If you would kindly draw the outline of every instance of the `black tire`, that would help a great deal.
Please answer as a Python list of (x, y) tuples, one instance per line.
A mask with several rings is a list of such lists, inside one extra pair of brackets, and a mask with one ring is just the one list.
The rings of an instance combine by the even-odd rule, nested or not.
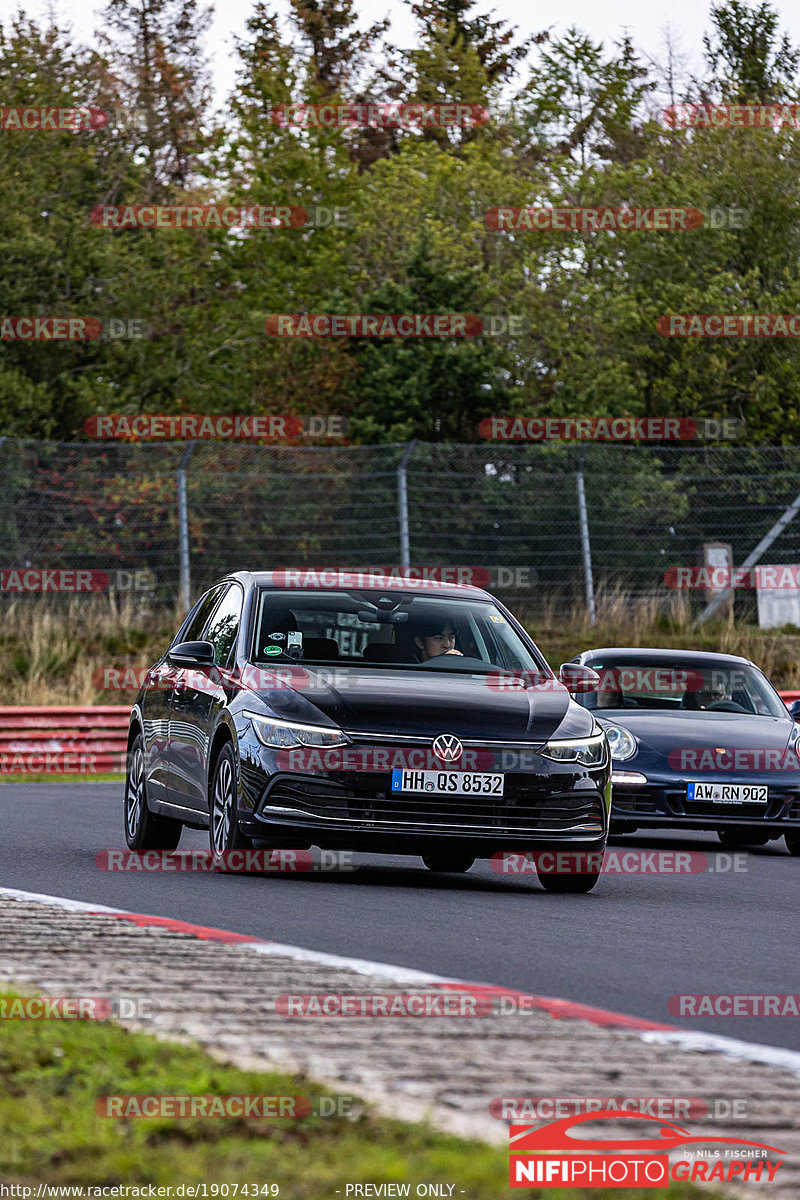
[(601, 871), (578, 874), (559, 874), (543, 872), (538, 872), (539, 882), (546, 891), (556, 893), (586, 893), (592, 890), (598, 881)]
[(183, 828), (181, 821), (157, 815), (150, 811), (147, 801), (144, 765), (144, 746), (142, 734), (138, 733), (130, 748), (127, 758), (125, 789), (123, 803), (123, 811), (126, 842), (130, 850), (146, 850), (153, 849), (174, 850), (178, 846)]
[(217, 759), (210, 783), (209, 796), (209, 837), (211, 854), (217, 856), (233, 850), (252, 849), (253, 842), (241, 832), (238, 824), (237, 809), (237, 771), (233, 747), (229, 741), (221, 751)]
[(800, 856), (800, 830), (793, 830), (795, 831), (785, 833), (784, 838), (787, 849), (792, 856)]
[(475, 858), (471, 856), (442, 852), (422, 856), (422, 861), (430, 871), (445, 873), (465, 873), (474, 865)]
[(765, 846), (770, 839), (770, 834), (758, 830), (738, 829), (717, 830), (717, 836), (723, 847), (727, 850), (735, 850), (744, 849), (750, 846)]

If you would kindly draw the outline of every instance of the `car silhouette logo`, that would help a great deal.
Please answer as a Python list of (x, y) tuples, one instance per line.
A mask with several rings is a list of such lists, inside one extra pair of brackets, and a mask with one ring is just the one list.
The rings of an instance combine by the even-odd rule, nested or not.
[(433, 740), (433, 750), (435, 755), (444, 762), (454, 762), (460, 759), (463, 753), (463, 746), (459, 739), (453, 734), (440, 734)]
[[(676, 1149), (683, 1145), (715, 1143), (756, 1147), (779, 1154), (786, 1153), (773, 1146), (748, 1140), (708, 1135), (695, 1136), (683, 1128), (663, 1120), (628, 1111), (606, 1111), (568, 1117), (536, 1128), (513, 1124), (509, 1127), (510, 1153), (597, 1150), (606, 1151), (655, 1152)], [(577, 1127), (606, 1119), (617, 1122), (631, 1120), (643, 1123), (648, 1122), (658, 1127), (658, 1134), (649, 1138), (623, 1139), (580, 1138), (572, 1131)]]

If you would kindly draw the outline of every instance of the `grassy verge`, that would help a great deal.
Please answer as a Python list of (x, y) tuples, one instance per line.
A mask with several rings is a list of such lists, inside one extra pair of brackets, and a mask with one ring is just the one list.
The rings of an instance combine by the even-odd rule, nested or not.
[[(279, 1073), (255, 1073), (219, 1064), (198, 1047), (158, 1042), (147, 1034), (130, 1033), (115, 1024), (68, 1020), (34, 1021), (0, 1020), (0, 1176), (6, 1183), (96, 1186), (259, 1183), (279, 1185), (281, 1200), (335, 1200), (337, 1192), (344, 1198), (346, 1183), (410, 1183), (412, 1196), (418, 1183), (455, 1183), (454, 1195), (473, 1200), (495, 1200), (510, 1196), (506, 1150), (445, 1135), (425, 1126), (377, 1117), (356, 1103), (350, 1116), (291, 1119), (122, 1119), (97, 1116), (94, 1101), (101, 1095), (302, 1095), (314, 1098), (332, 1094), (314, 1083)], [(514, 1190), (518, 1194), (549, 1200), (569, 1197), (615, 1200), (618, 1189), (571, 1191)], [(686, 1185), (675, 1185), (661, 1194), (672, 1200), (697, 1197), (713, 1200), (715, 1194)], [(644, 1200), (652, 1191), (625, 1191), (630, 1200)]]

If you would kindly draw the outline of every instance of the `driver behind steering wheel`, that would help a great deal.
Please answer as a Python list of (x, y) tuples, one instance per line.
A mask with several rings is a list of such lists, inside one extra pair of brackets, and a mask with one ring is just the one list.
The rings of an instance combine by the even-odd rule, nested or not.
[(699, 709), (708, 709), (717, 704), (724, 702), (732, 702), (732, 696), (724, 683), (717, 678), (704, 683), (704, 687), (697, 692), (697, 701)]
[(429, 620), (420, 622), (415, 629), (414, 644), (416, 659), (420, 662), (425, 662), (432, 658), (438, 657), (446, 654), (463, 656), (462, 652), (455, 648), (456, 635), (450, 622), (445, 619), (444, 621)]

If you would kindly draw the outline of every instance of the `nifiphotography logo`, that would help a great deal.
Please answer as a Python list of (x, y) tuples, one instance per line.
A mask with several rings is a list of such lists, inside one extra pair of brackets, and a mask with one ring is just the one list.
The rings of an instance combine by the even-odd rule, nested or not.
[[(510, 1125), (510, 1187), (529, 1187), (532, 1182), (542, 1187), (620, 1187), (667, 1188), (671, 1182), (685, 1181), (700, 1182), (772, 1182), (782, 1162), (771, 1162), (767, 1156), (785, 1153), (774, 1147), (742, 1139), (707, 1134), (696, 1136), (680, 1126), (637, 1113), (608, 1110), (567, 1117), (541, 1126)], [(599, 1139), (581, 1136), (580, 1126), (602, 1120), (647, 1122), (656, 1127), (648, 1137)], [(670, 1152), (686, 1150), (688, 1154), (670, 1163)]]

